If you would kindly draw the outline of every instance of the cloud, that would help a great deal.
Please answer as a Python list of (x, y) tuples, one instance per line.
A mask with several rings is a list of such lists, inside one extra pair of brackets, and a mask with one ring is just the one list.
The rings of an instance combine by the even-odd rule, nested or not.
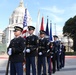
[(46, 11), (48, 12), (45, 12), (47, 16), (48, 14), (53, 22), (54, 21), (56, 23), (62, 22), (63, 21), (63, 17), (62, 16), (65, 12), (65, 10), (57, 8), (56, 6), (51, 6), (53, 7), (42, 7), (41, 10)]
[(56, 6), (51, 6), (53, 7), (43, 7), (40, 9), (46, 10), (52, 13), (63, 14), (65, 10), (57, 8)]
[(58, 22), (62, 22), (63, 20), (64, 19), (52, 13), (50, 14), (49, 14), (52, 18), (53, 21), (57, 23)]

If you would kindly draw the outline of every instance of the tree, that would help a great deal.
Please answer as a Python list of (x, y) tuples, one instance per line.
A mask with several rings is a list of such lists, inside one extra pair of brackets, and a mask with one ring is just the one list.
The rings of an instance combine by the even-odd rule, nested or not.
[(75, 16), (72, 18), (68, 19), (65, 23), (64, 27), (63, 28), (63, 34), (67, 36), (72, 38), (73, 40), (73, 48), (75, 52), (76, 50), (76, 16)]

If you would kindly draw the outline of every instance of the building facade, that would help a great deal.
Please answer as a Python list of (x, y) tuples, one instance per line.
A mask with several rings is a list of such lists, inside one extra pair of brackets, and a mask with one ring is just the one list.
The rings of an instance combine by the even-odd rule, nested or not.
[(2, 37), (3, 33), (0, 29), (0, 43), (2, 43)]
[[(25, 11), (26, 7), (24, 7), (24, 3), (23, 0), (20, 0), (19, 6), (14, 10), (9, 19), (9, 23), (8, 28), (7, 26), (3, 32), (2, 41), (5, 45), (6, 43), (6, 46), (8, 46), (10, 42), (10, 40), (14, 38), (14, 32), (13, 34), (14, 26), (18, 26), (23, 27), (23, 21), (25, 13)], [(29, 13), (27, 9), (27, 25), (32, 25), (32, 18), (31, 18)]]

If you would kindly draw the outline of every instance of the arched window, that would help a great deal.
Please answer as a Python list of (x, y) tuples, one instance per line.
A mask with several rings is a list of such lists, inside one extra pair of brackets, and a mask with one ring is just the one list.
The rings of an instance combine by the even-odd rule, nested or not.
[(14, 20), (12, 20), (12, 25), (14, 22)]
[(22, 23), (22, 19), (20, 19), (20, 23)]
[(18, 23), (18, 20), (16, 18), (16, 23)]

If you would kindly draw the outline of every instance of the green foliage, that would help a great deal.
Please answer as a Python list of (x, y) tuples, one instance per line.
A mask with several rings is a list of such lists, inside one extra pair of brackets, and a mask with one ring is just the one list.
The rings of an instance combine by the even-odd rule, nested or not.
[(6, 52), (6, 45), (4, 44), (0, 44), (0, 54), (2, 52)]
[(76, 16), (75, 16), (72, 18), (68, 19), (65, 23), (64, 27), (63, 28), (63, 34), (69, 35), (72, 39), (73, 38), (76, 36)]
[(76, 55), (76, 52), (65, 52), (65, 55)]
[(75, 16), (72, 18), (68, 19), (65, 23), (64, 27), (63, 28), (63, 34), (67, 36), (72, 38), (73, 40), (73, 48), (75, 52), (76, 50), (76, 16)]

